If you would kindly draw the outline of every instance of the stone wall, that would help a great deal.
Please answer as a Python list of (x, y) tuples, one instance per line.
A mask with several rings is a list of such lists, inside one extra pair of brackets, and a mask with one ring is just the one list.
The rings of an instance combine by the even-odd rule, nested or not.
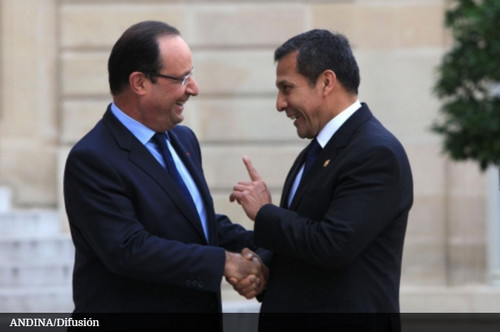
[[(255, 165), (272, 190), (274, 201), (278, 202), (286, 173), (296, 155), (306, 143), (298, 138), (292, 123), (275, 109), (275, 69), (272, 56), (274, 49), (291, 36), (313, 28), (324, 28), (344, 33), (350, 39), (361, 70), (360, 99), (368, 104), (378, 118), (400, 139), (407, 150), (413, 168), (415, 185), (415, 203), (410, 215), (404, 257), (402, 299), (402, 309), (410, 311), (487, 310), (476, 303), (487, 303), (486, 308), (500, 308), (500, 296), (489, 288), (487, 221), (488, 179), (473, 163), (453, 163), (441, 155), (440, 138), (430, 132), (430, 125), (438, 116), (439, 102), (431, 92), (436, 76), (435, 68), (452, 41), (442, 25), (446, 0), (374, 0), (314, 1), (162, 0), (1, 0), (0, 111), (0, 185), (11, 189), (14, 208), (46, 207), (61, 210), (61, 226), (66, 227), (62, 204), (61, 181), (65, 158), (71, 146), (99, 120), (111, 99), (108, 91), (106, 63), (112, 45), (125, 29), (132, 24), (145, 19), (163, 20), (177, 27), (192, 49), (200, 95), (187, 103), (184, 123), (194, 129), (202, 145), (205, 173), (219, 211), (251, 228), (239, 206), (228, 202), (233, 183), (248, 177), (240, 158), (245, 154), (251, 157)], [(484, 295), (489, 301), (476, 300)]]

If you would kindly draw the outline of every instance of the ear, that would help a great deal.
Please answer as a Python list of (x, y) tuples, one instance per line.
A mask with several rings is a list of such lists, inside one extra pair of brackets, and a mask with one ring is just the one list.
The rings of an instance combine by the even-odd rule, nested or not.
[(329, 69), (324, 71), (321, 75), (321, 82), (323, 90), (323, 93), (325, 96), (329, 94), (333, 91), (334, 91), (338, 83), (335, 72)]
[(129, 77), (129, 84), (132, 91), (136, 94), (141, 96), (145, 94), (147, 90), (147, 87), (149, 83), (149, 81), (142, 72), (132, 72)]

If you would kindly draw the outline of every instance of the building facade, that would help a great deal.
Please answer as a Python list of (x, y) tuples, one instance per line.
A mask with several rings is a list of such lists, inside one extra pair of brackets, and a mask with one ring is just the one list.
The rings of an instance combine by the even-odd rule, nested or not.
[[(500, 291), (495, 285), (500, 263), (499, 232), (497, 223), (500, 218), (498, 171), (480, 172), (476, 163), (454, 163), (441, 153), (441, 138), (430, 132), (430, 126), (439, 116), (440, 103), (432, 92), (436, 76), (436, 67), (452, 41), (443, 24), (447, 0), (345, 0), (341, 1), (309, 0), (217, 0), (0, 0), (0, 201), (2, 214), (14, 210), (40, 210), (58, 211), (60, 230), (64, 233), (67, 229), (61, 192), (64, 162), (70, 147), (101, 118), (111, 99), (107, 82), (107, 59), (113, 44), (128, 26), (141, 20), (161, 20), (176, 26), (191, 47), (200, 94), (186, 104), (185, 123), (196, 132), (202, 146), (204, 168), (218, 211), (252, 229), (252, 224), (237, 204), (230, 204), (228, 198), (234, 183), (248, 177), (240, 157), (248, 154), (272, 191), (277, 203), (289, 167), (306, 142), (298, 138), (291, 122), (275, 110), (275, 66), (273, 60), (273, 50), (292, 35), (314, 28), (323, 28), (343, 33), (349, 38), (361, 71), (360, 100), (368, 103), (375, 114), (401, 141), (407, 150), (414, 174), (415, 200), (409, 219), (404, 256), (401, 296), (402, 312), (480, 312), (500, 310)], [(257, 306), (256, 302), (243, 300), (223, 282), (225, 303), (239, 303), (241, 311)]]

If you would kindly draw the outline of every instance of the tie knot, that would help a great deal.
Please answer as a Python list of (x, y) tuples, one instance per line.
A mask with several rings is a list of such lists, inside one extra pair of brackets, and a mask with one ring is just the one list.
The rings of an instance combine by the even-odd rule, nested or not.
[(321, 145), (319, 143), (316, 138), (312, 140), (308, 148), (307, 155), (306, 153), (307, 157), (305, 158), (309, 158), (311, 157), (315, 159), (318, 155), (322, 149)]
[(318, 142), (315, 137), (311, 142), (307, 149), (305, 160), (304, 169), (304, 174), (307, 172), (317, 158), (322, 149), (322, 148)]
[(169, 140), (169, 137), (167, 132), (158, 132), (153, 135), (152, 139), (158, 147), (166, 147), (166, 141)]
[(168, 139), (168, 133), (166, 132), (156, 132), (153, 136), (153, 138), (154, 140), (163, 139), (163, 140)]

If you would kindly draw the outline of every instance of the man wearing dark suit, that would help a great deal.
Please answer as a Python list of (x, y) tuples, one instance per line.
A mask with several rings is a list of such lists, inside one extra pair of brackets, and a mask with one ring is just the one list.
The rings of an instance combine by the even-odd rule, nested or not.
[[(257, 293), (265, 280), (265, 267), (251, 251), (245, 250), (250, 256), (234, 253), (254, 245), (252, 232), (230, 222), (227, 217), (215, 213), (212, 199), (203, 174), (200, 148), (194, 133), (187, 127), (178, 125), (183, 119), (184, 105), (190, 97), (198, 95), (199, 89), (194, 78), (191, 51), (176, 29), (162, 22), (145, 21), (134, 25), (124, 32), (113, 48), (108, 62), (109, 80), (113, 101), (95, 127), (73, 147), (67, 159), (64, 177), (64, 197), (71, 233), (76, 250), (73, 278), (73, 295), (76, 313), (221, 313), (220, 285), (223, 276), (247, 280)], [(193, 324), (200, 323), (204, 331), (220, 330), (220, 316), (208, 323), (199, 318), (183, 322)], [(162, 318), (164, 328), (173, 326), (167, 316)]]
[[(260, 325), (262, 331), (272, 330), (275, 322), (281, 329), (284, 323), (297, 324), (296, 317), (309, 319), (307, 330), (320, 331), (399, 331), (399, 291), (403, 245), (409, 211), (413, 201), (412, 174), (406, 154), (401, 144), (373, 115), (367, 105), (358, 101), (359, 70), (347, 40), (344, 36), (323, 30), (312, 30), (292, 38), (276, 50), (277, 72), (276, 84), (278, 88), (277, 109), (293, 120), (299, 137), (311, 139), (310, 145), (299, 154), (285, 181), (280, 206), (272, 205), (269, 191), (247, 157), (243, 158), (252, 181), (239, 182), (231, 195), (231, 201), (237, 200), (251, 219), (255, 221), (254, 234), (257, 246), (274, 251), (268, 282), (262, 297)], [(310, 313), (303, 316), (277, 316), (272, 313)], [(316, 316), (311, 313), (330, 313)]]

